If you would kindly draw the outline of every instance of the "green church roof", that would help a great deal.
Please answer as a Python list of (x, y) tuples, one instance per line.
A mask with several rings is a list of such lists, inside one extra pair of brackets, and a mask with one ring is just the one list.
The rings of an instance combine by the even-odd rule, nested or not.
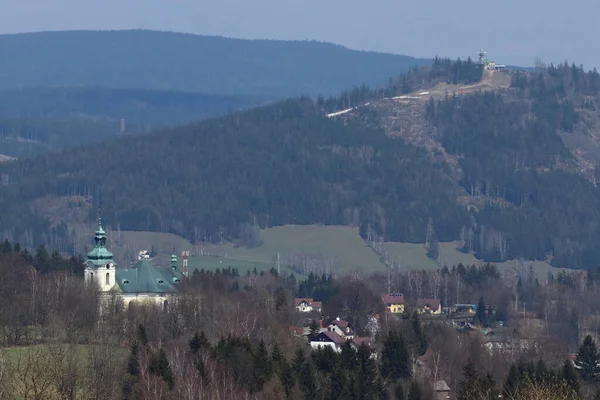
[(95, 265), (104, 265), (107, 261), (111, 261), (113, 258), (113, 254), (105, 247), (106, 243), (106, 236), (105, 232), (102, 227), (101, 218), (98, 218), (98, 228), (96, 232), (94, 240), (95, 242), (95, 247), (87, 255), (87, 262)]
[(139, 260), (132, 268), (122, 269), (116, 269), (116, 282), (122, 293), (166, 293), (178, 291), (178, 286), (183, 278), (183, 274), (177, 269), (169, 267), (165, 267), (155, 266), (146, 260)]

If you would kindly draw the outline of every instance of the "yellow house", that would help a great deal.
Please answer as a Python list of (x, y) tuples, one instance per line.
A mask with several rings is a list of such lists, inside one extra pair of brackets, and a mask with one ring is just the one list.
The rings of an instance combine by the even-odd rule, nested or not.
[(404, 303), (404, 298), (403, 294), (395, 293), (388, 294), (382, 295), (382, 300), (385, 306), (387, 311), (393, 313), (403, 313), (405, 308)]

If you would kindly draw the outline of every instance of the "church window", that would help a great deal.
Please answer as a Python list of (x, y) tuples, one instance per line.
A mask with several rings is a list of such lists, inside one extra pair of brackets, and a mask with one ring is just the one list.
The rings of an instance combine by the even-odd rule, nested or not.
[(90, 273), (90, 282), (94, 282), (93, 281), (94, 274), (92, 273)]
[(110, 274), (108, 273), (106, 273), (105, 284), (108, 285), (110, 284)]

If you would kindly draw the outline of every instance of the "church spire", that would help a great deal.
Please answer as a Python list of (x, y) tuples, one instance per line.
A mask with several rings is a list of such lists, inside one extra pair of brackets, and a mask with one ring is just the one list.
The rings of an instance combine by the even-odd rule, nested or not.
[(103, 265), (107, 261), (111, 261), (113, 257), (112, 253), (106, 249), (106, 234), (102, 226), (102, 221), (100, 215), (98, 218), (98, 227), (95, 233), (94, 239), (95, 243), (95, 247), (88, 254), (88, 260), (97, 265)]
[(175, 252), (175, 248), (174, 246), (173, 251), (171, 257), (171, 268), (174, 270), (178, 269), (177, 268), (177, 257)]

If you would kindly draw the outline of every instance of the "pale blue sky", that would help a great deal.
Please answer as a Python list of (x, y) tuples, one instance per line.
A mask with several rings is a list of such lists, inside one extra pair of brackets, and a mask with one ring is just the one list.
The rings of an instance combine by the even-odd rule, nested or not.
[(600, 66), (600, 0), (503, 0), (489, 1), (453, 0), (191, 0), (0, 0), (0, 34), (33, 31), (79, 29), (122, 29), (141, 28), (245, 38), (314, 39), (337, 43), (356, 49), (373, 50), (422, 57), (437, 55), (455, 57), (475, 56), (482, 46), (495, 61), (508, 64), (531, 65), (537, 56), (548, 62), (574, 61), (588, 68)]

